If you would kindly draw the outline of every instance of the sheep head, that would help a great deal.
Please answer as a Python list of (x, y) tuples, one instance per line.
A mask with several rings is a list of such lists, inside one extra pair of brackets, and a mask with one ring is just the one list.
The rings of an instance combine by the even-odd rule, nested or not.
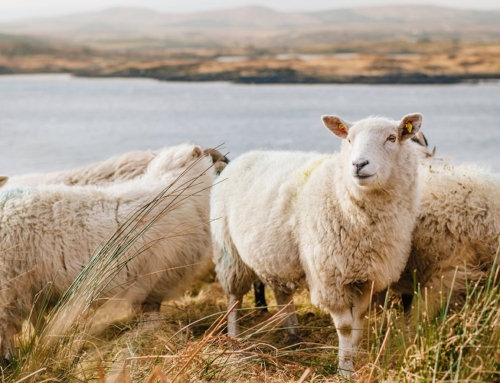
[(404, 161), (413, 161), (413, 157), (407, 155), (407, 140), (417, 134), (420, 129), (422, 121), (422, 114), (415, 113), (404, 116), (400, 121), (396, 121), (380, 117), (372, 117), (352, 123), (335, 116), (322, 116), (323, 124), (333, 133), (344, 140), (341, 151), (344, 159), (348, 163), (343, 165), (347, 177), (355, 187), (365, 190), (384, 189), (391, 181), (392, 176), (404, 165)]
[(429, 149), (428, 143), (426, 138), (423, 133), (420, 131), (410, 140), (413, 142), (417, 144), (418, 151), (417, 149), (417, 151), (419, 155), (422, 159), (435, 158), (436, 158), (435, 153), (436, 155), (436, 147), (433, 148), (432, 153)]
[(186, 168), (195, 162), (199, 160), (199, 158), (203, 156), (203, 151), (201, 147), (193, 144), (182, 144), (175, 146), (165, 148), (159, 151), (154, 159), (150, 163), (146, 175), (157, 177), (159, 177), (171, 171)]
[(203, 151), (205, 155), (210, 155), (214, 164), (214, 167), (216, 174), (220, 174), (225, 168), (229, 163), (229, 159), (226, 156), (216, 149), (210, 148), (204, 148)]

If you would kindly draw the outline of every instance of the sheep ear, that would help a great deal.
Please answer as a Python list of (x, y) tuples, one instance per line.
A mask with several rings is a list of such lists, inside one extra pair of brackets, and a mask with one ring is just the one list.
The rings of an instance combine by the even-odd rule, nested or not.
[(214, 151), (214, 149), (210, 148), (204, 148), (203, 151), (204, 155), (209, 156), (209, 155), (212, 156), (212, 154)]
[(9, 179), (9, 177), (4, 175), (0, 175), (0, 187), (4, 186), (6, 184)]
[(198, 158), (202, 156), (203, 155), (203, 151), (201, 147), (199, 146), (194, 146), (192, 154), (193, 156), (193, 158)]
[(353, 124), (344, 120), (337, 116), (327, 115), (322, 115), (322, 121), (325, 127), (329, 130), (334, 134), (343, 139), (347, 138), (348, 131)]
[(399, 123), (398, 129), (400, 141), (404, 141), (407, 139), (411, 138), (417, 134), (421, 128), (423, 116), (418, 113), (414, 113), (404, 116)]

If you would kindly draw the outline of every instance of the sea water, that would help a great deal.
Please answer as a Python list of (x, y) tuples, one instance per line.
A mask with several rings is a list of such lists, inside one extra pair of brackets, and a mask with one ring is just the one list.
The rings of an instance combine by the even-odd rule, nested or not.
[(105, 159), (127, 151), (153, 149), (189, 141), (208, 147), (222, 145), (231, 159), (252, 149), (304, 150), (327, 152), (338, 150), (340, 141), (322, 126), (320, 115), (335, 114), (351, 122), (372, 115), (381, 115), (398, 119), (409, 113), (419, 112), (424, 115), (423, 130), (431, 147), (437, 146), (437, 155), (451, 157), (456, 163), (475, 162), (500, 172), (500, 82), (469, 84), (443, 85), (238, 85), (226, 83), (180, 83), (141, 79), (106, 79), (75, 78), (68, 75), (16, 75), (0, 77), (0, 174), (12, 175), (66, 169)]

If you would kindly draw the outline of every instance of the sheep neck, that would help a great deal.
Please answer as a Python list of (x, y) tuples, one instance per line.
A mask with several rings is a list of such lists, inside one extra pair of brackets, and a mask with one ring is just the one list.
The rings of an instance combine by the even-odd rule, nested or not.
[[(345, 231), (346, 236), (359, 239), (355, 246), (349, 251), (351, 255), (342, 272), (342, 284), (355, 283), (359, 281), (373, 281), (375, 285), (375, 291), (385, 288), (390, 281), (396, 281), (403, 270), (410, 250), (411, 236), (416, 220), (419, 205), (417, 167), (418, 161), (413, 156), (413, 152), (409, 150), (402, 153), (402, 163), (411, 164), (403, 169), (396, 169), (391, 178), (391, 184), (379, 189), (366, 191), (357, 188), (352, 192), (353, 186), (345, 181), (346, 171), (330, 171), (332, 175), (330, 185), (332, 205), (340, 228)], [(391, 242), (379, 242), (388, 232), (393, 233)], [(364, 265), (357, 271), (351, 270), (353, 265)], [(340, 161), (334, 167), (340, 167), (346, 161)], [(401, 249), (405, 249), (404, 254), (399, 254)], [(325, 166), (333, 166), (327, 162)], [(333, 234), (336, 229), (331, 227)]]

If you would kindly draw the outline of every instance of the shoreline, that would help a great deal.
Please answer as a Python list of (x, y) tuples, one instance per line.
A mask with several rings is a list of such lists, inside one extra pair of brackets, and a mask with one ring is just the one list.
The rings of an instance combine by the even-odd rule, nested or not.
[(339, 55), (279, 55), (241, 56), (241, 52), (235, 52), (230, 56), (217, 52), (198, 52), (176, 56), (158, 53), (144, 52), (136, 54), (111, 51), (74, 52), (66, 50), (52, 52), (3, 55), (0, 48), (0, 74), (53, 73), (69, 73), (78, 77), (94, 77), (149, 78), (162, 81), (193, 82), (226, 82), (240, 84), (453, 84), (486, 80), (500, 80), (500, 44), (484, 46), (471, 46), (467, 45), (451, 48), (436, 43), (432, 45), (433, 52), (416, 51), (410, 54), (380, 53), (365, 53), (361, 52)]
[(0, 42), (0, 74), (53, 73), (70, 73), (74, 76), (96, 78), (102, 77), (143, 78), (177, 82), (226, 82), (238, 84), (454, 84), (487, 80), (500, 80), (500, 43), (477, 44), (451, 41), (433, 41), (411, 44), (395, 40), (391, 42), (344, 44), (306, 50), (278, 49), (260, 51), (256, 48), (210, 49), (193, 49), (182, 52), (171, 52), (151, 50), (140, 51), (112, 49), (94, 49), (76, 46), (28, 44)]
[(251, 85), (281, 84), (285, 85), (302, 84), (335, 84), (388, 85), (444, 85), (469, 83), (474, 84), (485, 82), (493, 82), (500, 81), (500, 73), (460, 75), (450, 75), (446, 74), (430, 75), (421, 72), (407, 73), (390, 73), (379, 75), (333, 76), (313, 76), (294, 71), (277, 71), (273, 73), (269, 73), (254, 75), (243, 75), (236, 73), (218, 73), (179, 75), (163, 75), (154, 71), (132, 70), (107, 73), (95, 73), (87, 71), (33, 71), (4, 71), (0, 70), (0, 77), (8, 76), (37, 75), (66, 75), (78, 78), (115, 78), (148, 79), (169, 82), (225, 82), (234, 84)]

